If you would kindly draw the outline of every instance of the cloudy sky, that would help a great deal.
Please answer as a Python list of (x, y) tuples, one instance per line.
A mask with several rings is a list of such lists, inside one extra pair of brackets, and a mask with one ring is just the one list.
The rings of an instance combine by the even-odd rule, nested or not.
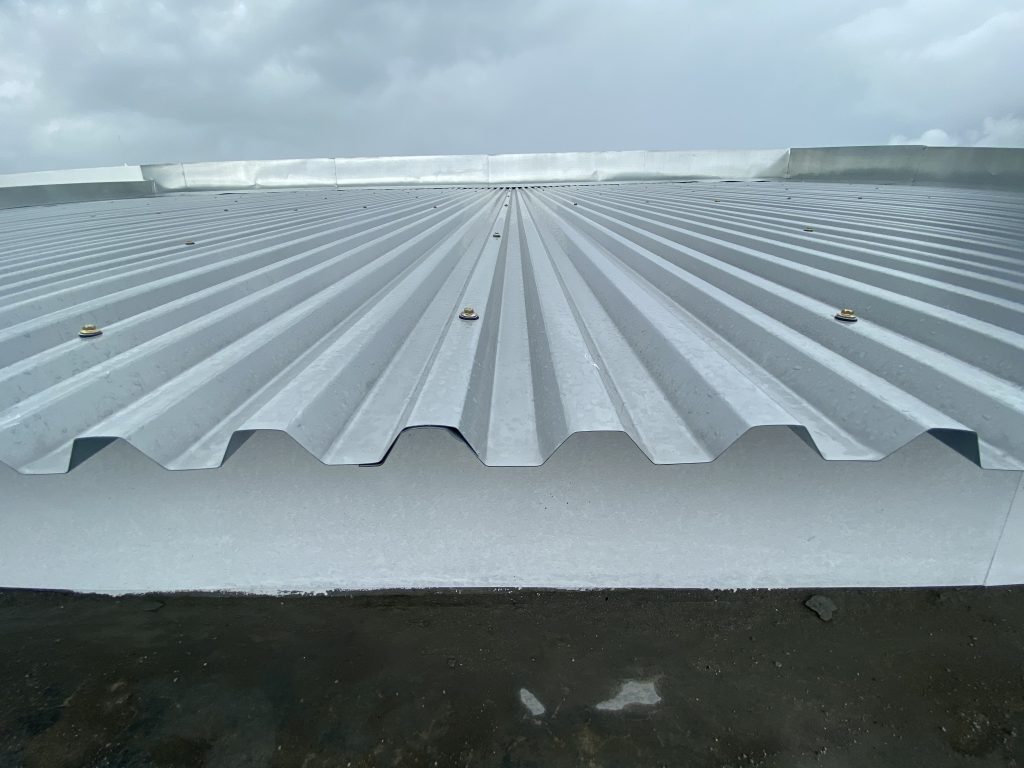
[(0, 172), (161, 161), (399, 154), (488, 153), (608, 149), (737, 148), (900, 143), (1024, 146), (1024, 0), (664, 0), (499, 0), (163, 0), (0, 1)]

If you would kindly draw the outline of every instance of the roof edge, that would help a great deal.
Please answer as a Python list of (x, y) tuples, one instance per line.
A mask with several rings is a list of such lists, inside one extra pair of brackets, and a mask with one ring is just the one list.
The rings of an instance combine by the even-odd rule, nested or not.
[(150, 195), (167, 192), (257, 190), (278, 188), (427, 185), (499, 185), (691, 180), (743, 180), (760, 179), (964, 187), (1024, 191), (1024, 148), (933, 147), (903, 145), (741, 150), (654, 150), (478, 155), (353, 157), (175, 163), (0, 175), (0, 208)]

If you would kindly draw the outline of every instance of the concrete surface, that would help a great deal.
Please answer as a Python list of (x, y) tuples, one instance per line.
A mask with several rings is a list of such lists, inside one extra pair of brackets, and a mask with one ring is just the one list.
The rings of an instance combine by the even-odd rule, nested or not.
[(1024, 758), (1024, 592), (1020, 587), (958, 590), (827, 590), (837, 610), (827, 623), (804, 605), (808, 592), (623, 591), (619, 592), (429, 592), (315, 597), (141, 596), (121, 598), (9, 591), (0, 594), (0, 766), (29, 768), (199, 766), (681, 766), (783, 767), (802, 766), (1019, 766)]

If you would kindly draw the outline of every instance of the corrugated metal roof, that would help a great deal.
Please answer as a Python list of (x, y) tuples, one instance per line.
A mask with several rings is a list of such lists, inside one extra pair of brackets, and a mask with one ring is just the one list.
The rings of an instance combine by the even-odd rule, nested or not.
[[(441, 425), (457, 429), (488, 465), (538, 465), (575, 431), (624, 430), (657, 463), (711, 461), (752, 426), (799, 425), (826, 459), (880, 459), (929, 429), (977, 432), (981, 466), (1021, 469), (1024, 457), (1024, 193), (815, 183), (811, 182), (609, 184), (550, 187), (357, 189), (186, 195), (0, 211), (0, 323), (0, 460), (22, 472), (65, 472), (77, 437), (121, 437), (167, 468), (218, 466), (236, 432), (282, 429), (327, 464), (377, 463), (406, 426)], [(852, 325), (832, 318), (842, 307), (854, 307), (861, 319)], [(100, 325), (103, 336), (81, 340), (76, 333), (85, 322)], [(464, 305), (473, 305), (481, 319), (459, 320)]]

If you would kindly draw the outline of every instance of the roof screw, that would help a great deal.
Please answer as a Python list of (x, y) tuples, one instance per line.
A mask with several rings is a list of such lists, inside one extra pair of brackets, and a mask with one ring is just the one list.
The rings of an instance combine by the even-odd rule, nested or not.
[(858, 318), (854, 310), (849, 308), (844, 308), (835, 314), (835, 319), (845, 322), (857, 322)]
[(459, 315), (459, 318), (465, 320), (475, 320), (479, 319), (479, 315), (472, 306), (465, 306)]
[(102, 334), (102, 330), (98, 328), (95, 324), (86, 324), (81, 327), (78, 335), (82, 338), (90, 338), (98, 336)]
[(501, 237), (500, 233), (495, 232), (493, 235), (494, 238), (499, 238)]
[(186, 245), (189, 246), (195, 245), (195, 241), (193, 240), (188, 240), (184, 241), (185, 246)]
[(578, 204), (578, 203), (574, 201), (572, 204), (573, 206), (577, 206)]
[(813, 228), (809, 227), (804, 227), (803, 230), (805, 232), (813, 232), (814, 230)]

